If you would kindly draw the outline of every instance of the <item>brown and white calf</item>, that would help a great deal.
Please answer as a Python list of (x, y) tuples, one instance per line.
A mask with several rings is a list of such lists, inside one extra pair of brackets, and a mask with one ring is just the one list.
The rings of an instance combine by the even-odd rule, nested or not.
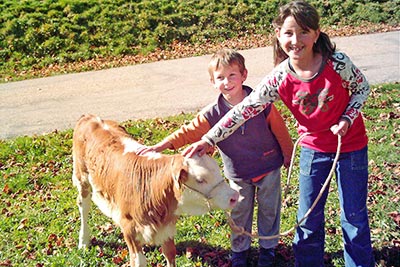
[(146, 259), (142, 252), (142, 244), (149, 244), (161, 245), (169, 267), (175, 266), (175, 260), (176, 250), (174, 242), (174, 236), (176, 232), (176, 222), (180, 214), (198, 215), (206, 213), (212, 208), (230, 209), (237, 203), (238, 193), (229, 187), (221, 175), (217, 163), (209, 156), (186, 158), (181, 155), (165, 155), (154, 152), (141, 157), (134, 152), (143, 146), (137, 142), (121, 127), (115, 122), (101, 119), (92, 115), (83, 115), (78, 122), (73, 133), (73, 182), (78, 190), (78, 204), (81, 217), (81, 227), (79, 237), (79, 248), (90, 246), (90, 234), (87, 219), (92, 200), (104, 214), (111, 218), (121, 228), (130, 253), (130, 266), (135, 267), (146, 267)]

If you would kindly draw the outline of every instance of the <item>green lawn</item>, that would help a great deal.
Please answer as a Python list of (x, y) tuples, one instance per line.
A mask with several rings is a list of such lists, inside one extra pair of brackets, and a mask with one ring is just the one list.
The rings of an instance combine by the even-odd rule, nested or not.
[[(19, 137), (8, 140), (0, 140), (0, 210), (1, 214), (0, 229), (2, 236), (0, 243), (0, 266), (121, 266), (128, 261), (127, 249), (119, 229), (114, 226), (109, 219), (102, 215), (96, 207), (92, 209), (89, 222), (92, 229), (92, 247), (86, 251), (77, 250), (77, 244), (79, 225), (79, 213), (75, 202), (76, 192), (71, 182), (71, 146), (72, 129), (47, 135)], [(374, 86), (369, 100), (364, 109), (369, 138), (370, 176), (368, 203), (374, 250), (377, 262), (381, 266), (400, 266), (400, 212), (399, 208), (400, 194), (400, 104), (399, 99), (400, 83)], [(223, 212), (214, 211), (202, 216), (184, 217), (179, 220), (176, 241), (178, 247), (177, 266), (228, 266), (230, 230)], [(192, 118), (194, 114), (184, 114), (179, 116), (150, 120), (129, 121), (122, 123), (136, 139), (147, 144), (155, 143)], [(332, 183), (326, 210), (327, 219), (326, 266), (343, 266), (341, 232), (340, 228), (338, 199), (334, 183)], [(291, 228), (295, 222), (297, 190), (297, 168), (295, 167), (289, 196), (293, 200), (290, 206), (282, 211), (282, 231)], [(281, 239), (277, 254), (277, 266), (292, 266), (293, 260), (291, 245), (292, 234)], [(160, 266), (164, 261), (158, 247), (146, 247), (145, 251), (150, 266)], [(285, 109), (283, 115), (289, 123), (290, 133), (296, 138), (292, 120)], [(254, 248), (251, 253), (256, 257), (257, 240), (254, 240)], [(286, 182), (285, 171), (282, 183)]]

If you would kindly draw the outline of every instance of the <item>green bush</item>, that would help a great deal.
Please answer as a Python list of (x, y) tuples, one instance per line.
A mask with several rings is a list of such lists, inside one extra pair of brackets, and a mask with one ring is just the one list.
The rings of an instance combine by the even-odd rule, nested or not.
[[(5, 0), (0, 2), (0, 77), (24, 70), (47, 66), (54, 63), (81, 61), (98, 57), (106, 58), (152, 52), (156, 49), (167, 49), (172, 43), (177, 41), (200, 45), (207, 43), (217, 43), (229, 38), (235, 38), (246, 35), (271, 33), (271, 22), (278, 12), (278, 6), (289, 1), (275, 0), (219, 0), (195, 0), (181, 1), (159, 0), (126, 1), (94, 0), (45, 0), (41, 1), (33, 0), (19, 1)], [(326, 1), (310, 0), (318, 9), (322, 17), (322, 26), (341, 24), (352, 25), (367, 22), (377, 23), (388, 22), (398, 24), (400, 20), (400, 0), (338, 0)], [(42, 58), (46, 58), (45, 65)]]

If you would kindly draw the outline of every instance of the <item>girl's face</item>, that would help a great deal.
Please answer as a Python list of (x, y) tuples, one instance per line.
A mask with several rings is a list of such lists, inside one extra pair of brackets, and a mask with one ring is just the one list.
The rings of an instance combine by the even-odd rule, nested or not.
[(305, 30), (300, 27), (297, 23), (293, 16), (289, 16), (285, 19), (281, 28), (275, 30), (277, 38), (283, 51), (287, 54), (292, 61), (300, 60), (309, 59), (313, 57), (313, 45), (317, 40), (320, 34), (320, 30), (315, 30), (309, 29)]
[(240, 71), (240, 67), (236, 64), (232, 64), (228, 66), (223, 66), (221, 65), (218, 69), (213, 72), (213, 78), (211, 81), (216, 89), (218, 89), (224, 96), (226, 100), (230, 101), (239, 98), (237, 97), (242, 97), (243, 92), (242, 91), (242, 83), (246, 80), (247, 76), (247, 69), (244, 70), (243, 75)]

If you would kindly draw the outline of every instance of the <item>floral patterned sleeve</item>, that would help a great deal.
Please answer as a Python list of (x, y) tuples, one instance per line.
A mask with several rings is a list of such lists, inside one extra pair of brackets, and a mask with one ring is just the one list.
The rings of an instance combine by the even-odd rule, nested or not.
[(342, 86), (350, 91), (351, 95), (350, 100), (346, 109), (342, 117), (347, 119), (351, 125), (355, 119), (359, 116), (361, 110), (367, 99), (370, 92), (369, 84), (365, 77), (360, 70), (355, 66), (347, 55), (343, 53), (338, 52), (333, 55), (334, 60), (333, 63), (334, 69), (342, 78), (343, 83)]
[(220, 119), (218, 123), (201, 138), (212, 146), (228, 137), (247, 120), (255, 116), (261, 112), (271, 103), (279, 98), (278, 91), (279, 86), (283, 79), (284, 73), (284, 69), (282, 63), (268, 75), (262, 81), (251, 94), (244, 98), (242, 102), (233, 107), (224, 117)]

